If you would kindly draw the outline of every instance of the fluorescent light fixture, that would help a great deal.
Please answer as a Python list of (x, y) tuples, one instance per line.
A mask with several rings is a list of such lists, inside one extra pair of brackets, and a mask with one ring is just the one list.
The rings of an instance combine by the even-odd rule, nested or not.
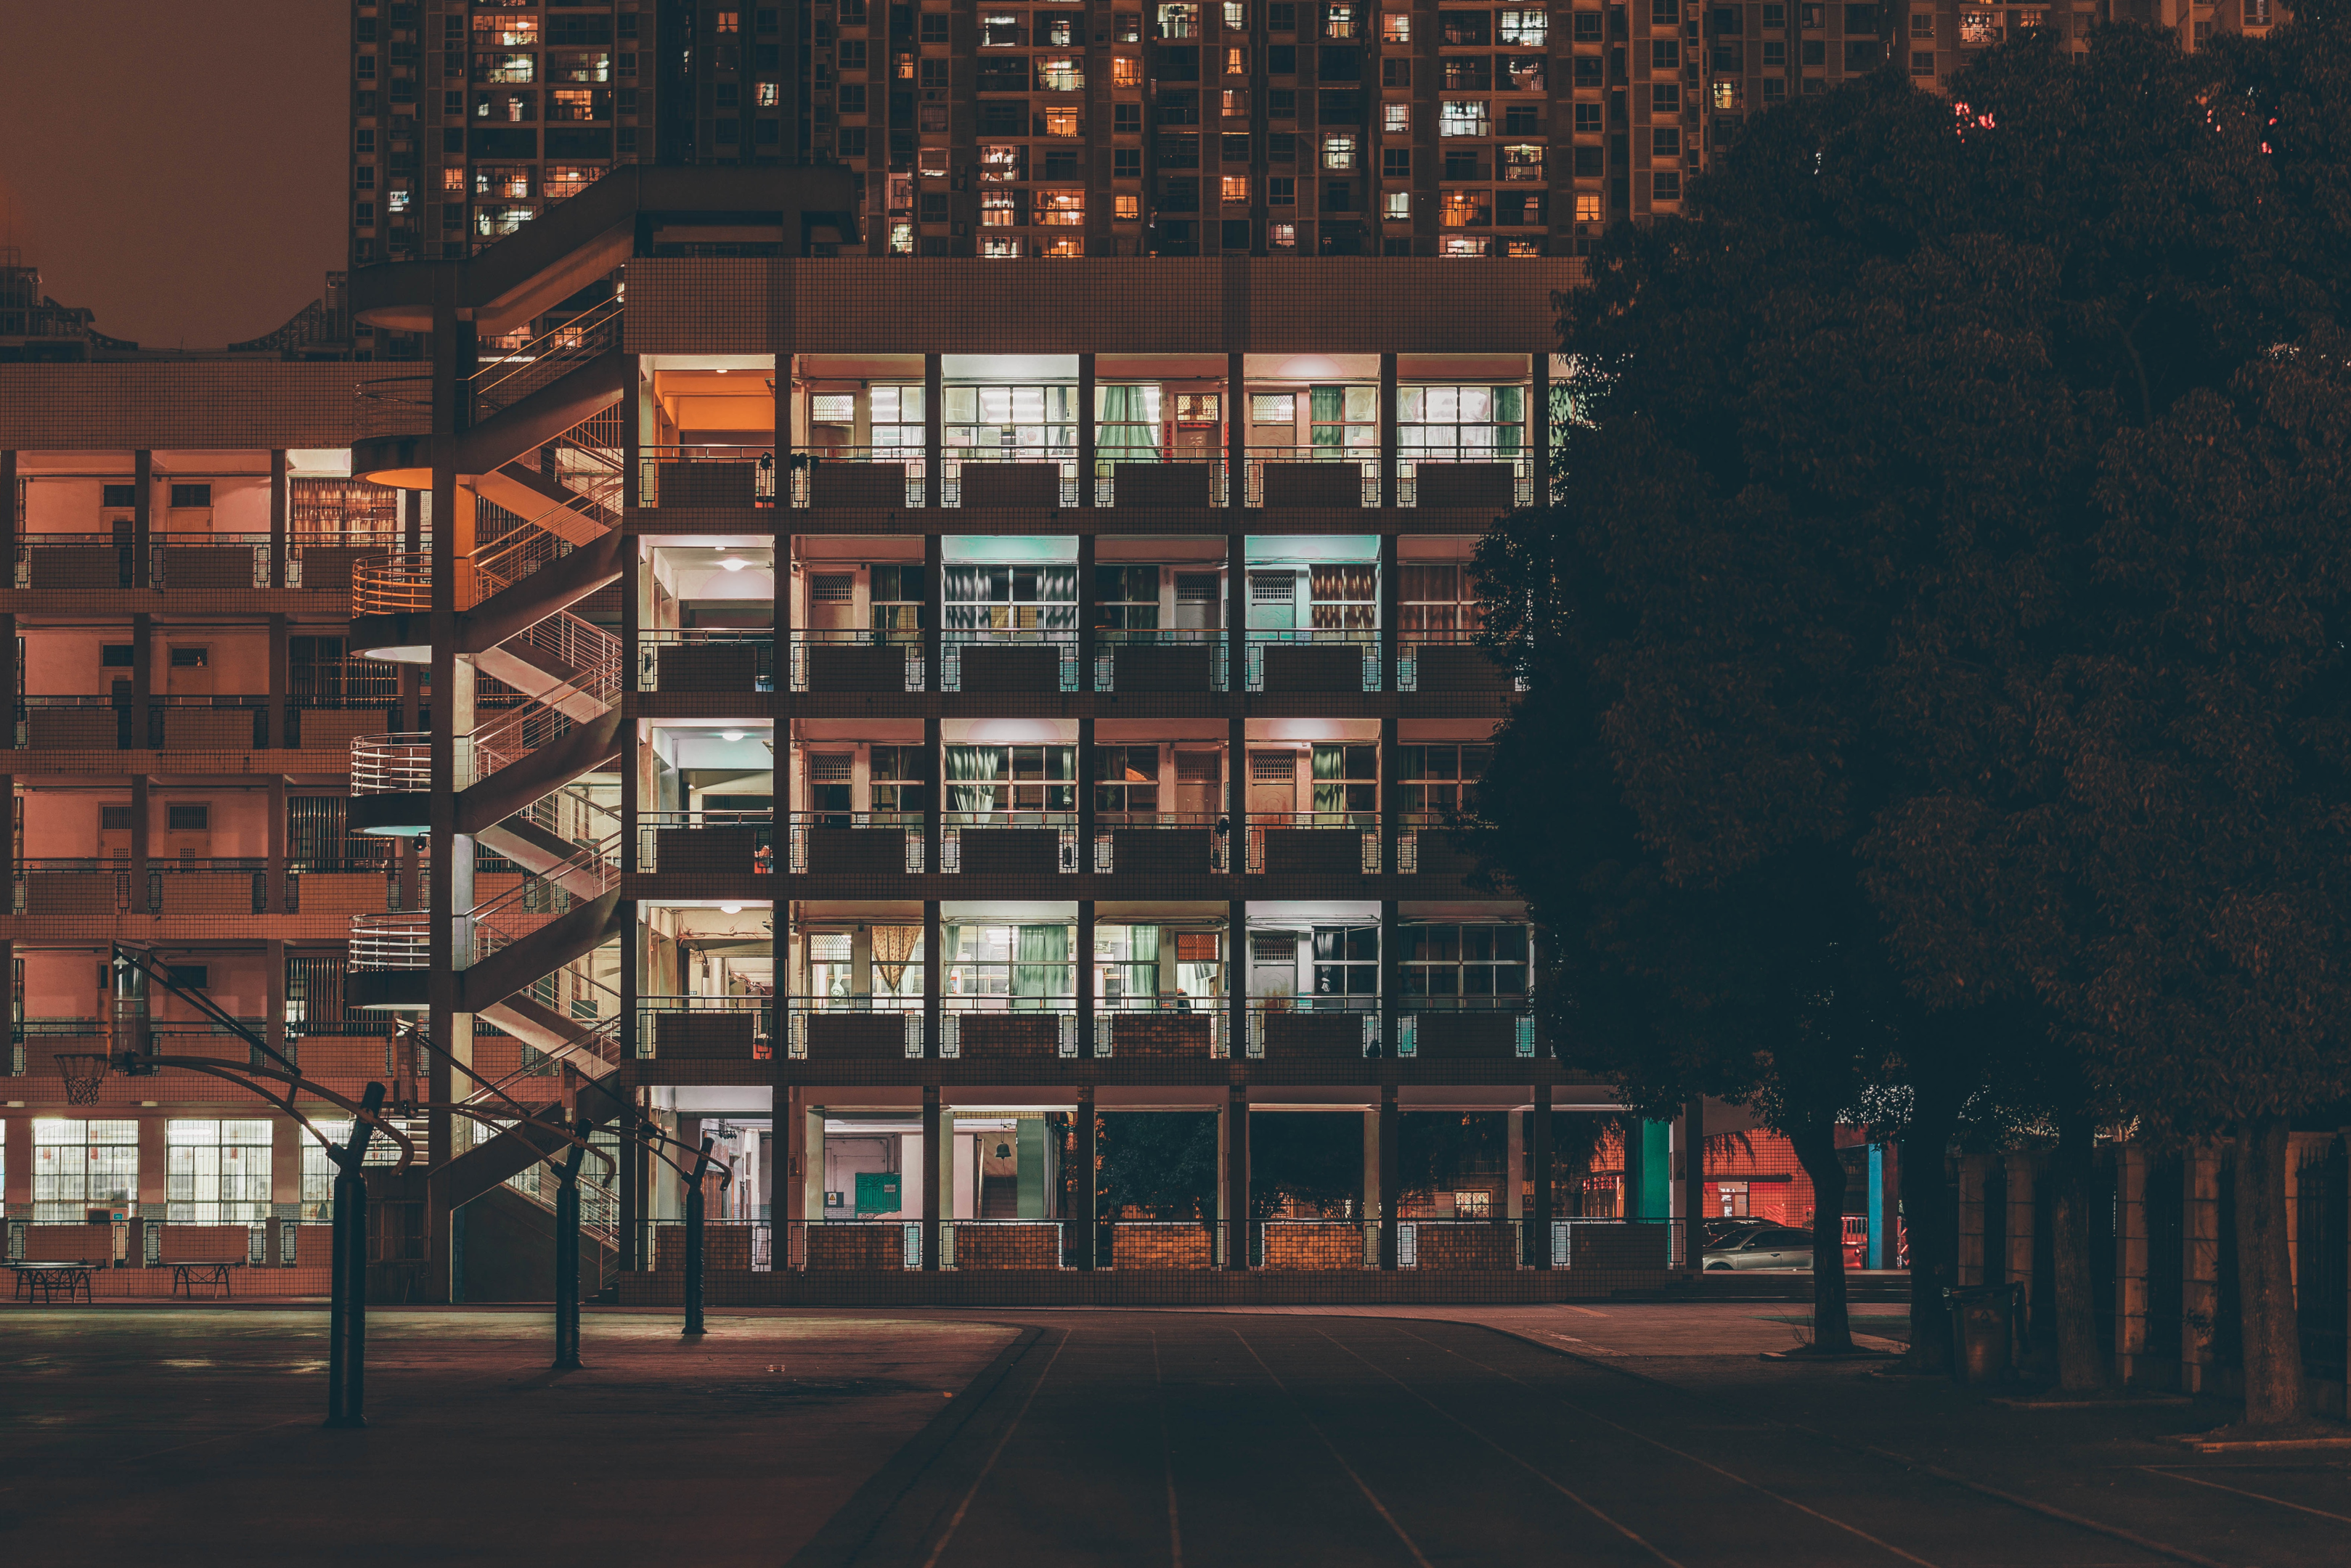
[(721, 738), (729, 742), (737, 742), (745, 738), (746, 732), (739, 730), (721, 731)]
[(723, 559), (719, 563), (723, 570), (731, 572), (742, 571), (750, 563), (740, 558), (731, 556)]
[(722, 913), (731, 915), (740, 914), (744, 906), (739, 904), (726, 904), (720, 906)]

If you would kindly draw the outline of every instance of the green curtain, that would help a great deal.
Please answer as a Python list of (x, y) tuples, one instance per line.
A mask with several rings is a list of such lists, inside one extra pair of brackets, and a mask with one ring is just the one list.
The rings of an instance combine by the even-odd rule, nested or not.
[(1099, 388), (1096, 440), (1097, 459), (1103, 462), (1155, 462), (1159, 460), (1160, 388), (1155, 385), (1112, 385)]
[[(997, 747), (950, 745), (945, 748), (947, 786), (947, 810), (952, 812), (985, 813), (994, 806), (997, 796), (992, 789), (972, 787), (982, 781), (993, 781), (1002, 775), (1003, 753)], [(957, 780), (964, 781), (966, 787), (957, 788)]]
[(1139, 997), (1156, 997), (1161, 988), (1159, 966), (1161, 927), (1154, 925), (1136, 925), (1129, 928), (1131, 959), (1127, 982), (1131, 993)]
[(1524, 390), (1516, 386), (1499, 386), (1493, 389), (1493, 416), (1496, 423), (1496, 451), (1499, 455), (1516, 456), (1522, 449), (1524, 413)]
[(1311, 753), (1311, 775), (1314, 780), (1312, 808), (1315, 812), (1342, 811), (1346, 808), (1344, 755), (1344, 747), (1316, 745)]
[(1068, 994), (1069, 928), (1061, 925), (1018, 926), (1015, 962), (1012, 973), (1013, 1008), (1039, 1009), (1046, 1005), (1046, 1000)]
[(1344, 388), (1336, 386), (1317, 386), (1310, 388), (1311, 444), (1316, 448), (1343, 448), (1344, 442)]

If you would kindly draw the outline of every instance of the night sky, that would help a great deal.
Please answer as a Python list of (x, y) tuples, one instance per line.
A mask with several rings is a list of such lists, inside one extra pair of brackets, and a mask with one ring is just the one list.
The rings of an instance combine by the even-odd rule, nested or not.
[(16, 246), (59, 303), (93, 308), (99, 330), (153, 347), (216, 347), (273, 329), (321, 293), (324, 273), (345, 266), (350, 7), (340, 0), (77, 0), (67, 5), (0, 0), (0, 246)]

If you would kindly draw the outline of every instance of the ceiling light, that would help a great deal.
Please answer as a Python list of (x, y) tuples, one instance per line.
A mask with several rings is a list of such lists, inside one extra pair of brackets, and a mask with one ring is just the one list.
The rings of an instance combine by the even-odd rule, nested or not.
[(722, 559), (719, 563), (723, 570), (731, 572), (739, 572), (750, 563), (741, 558), (730, 556)]
[(739, 730), (721, 731), (721, 738), (729, 742), (737, 742), (742, 740), (745, 737), (746, 732)]
[(744, 906), (738, 904), (728, 904), (720, 905), (722, 913), (731, 915), (740, 914)]

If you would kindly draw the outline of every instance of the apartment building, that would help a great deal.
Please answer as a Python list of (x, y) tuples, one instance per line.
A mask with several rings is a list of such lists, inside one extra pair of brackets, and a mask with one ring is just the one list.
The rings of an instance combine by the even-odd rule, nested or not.
[[(350, 564), (417, 535), (416, 507), (349, 472), (355, 405), (350, 365), (183, 355), (140, 357), (123, 348), (97, 361), (0, 364), (0, 653), (12, 698), (3, 768), (13, 809), (0, 953), (12, 1006), (0, 1149), (11, 1257), (46, 1227), (128, 1268), (105, 1277), (110, 1293), (168, 1290), (170, 1274), (139, 1269), (176, 1234), (233, 1235), (239, 1258), (323, 1264), (323, 1239), (297, 1244), (301, 1227), (327, 1218), (327, 1166), (290, 1119), (200, 1065), (245, 1066), (260, 1053), (189, 998), (200, 993), (325, 1085), (348, 1092), (385, 1073), (387, 1020), (348, 1017), (341, 1006), (348, 927), (353, 914), (415, 905), (416, 871), (390, 841), (353, 840), (344, 826), (350, 740), (419, 710), (419, 683), (349, 653)], [(68, 1104), (56, 1061), (120, 1049), (200, 1064), (106, 1082), (94, 1104)], [(181, 989), (143, 986), (114, 962), (120, 944), (152, 953)]]
[[(633, 0), (583, 5), (418, 0), (354, 6), (351, 264), (465, 255), (544, 214), (612, 167), (632, 162), (836, 165), (856, 172), (861, 253), (930, 256), (1573, 256), (1605, 223), (1677, 211), (1688, 181), (1756, 113), (1896, 62), (1937, 89), (1970, 56), (2022, 26), (2054, 26), (2083, 48), (2091, 26), (2110, 16), (2172, 26), (2193, 47), (2219, 31), (2267, 29), (2280, 16), (2267, 0), (2078, 0), (2022, 8), (1964, 1), (1628, 0), (1621, 4), (1374, 4), (1372, 0), (1106, 0), (1091, 5), (851, 0), (779, 5)], [(369, 346), (382, 357), (422, 352), (405, 334)]]

